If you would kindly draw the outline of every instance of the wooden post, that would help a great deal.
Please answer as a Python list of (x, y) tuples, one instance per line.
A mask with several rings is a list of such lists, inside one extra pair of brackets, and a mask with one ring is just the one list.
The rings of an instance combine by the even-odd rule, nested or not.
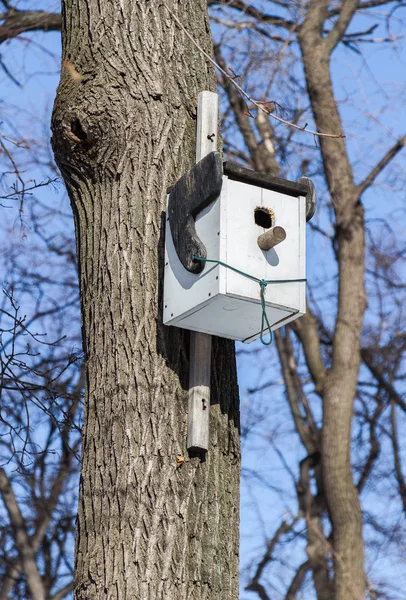
[[(208, 451), (209, 444), (210, 383), (211, 377), (211, 335), (191, 331), (190, 352), (189, 394), (188, 409), (188, 429), (187, 446), (188, 450)], [(196, 163), (209, 153), (217, 149), (218, 105), (218, 94), (211, 92), (205, 91), (200, 93), (198, 97), (196, 151)]]

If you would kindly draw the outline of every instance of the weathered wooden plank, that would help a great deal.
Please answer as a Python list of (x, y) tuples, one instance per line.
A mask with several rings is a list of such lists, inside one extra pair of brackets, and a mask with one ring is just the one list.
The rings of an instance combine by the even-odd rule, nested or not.
[(211, 335), (191, 331), (190, 350), (189, 398), (188, 409), (188, 435), (187, 444), (188, 450), (207, 450), (209, 446), (209, 430), (210, 396), (211, 360)]
[(217, 150), (218, 142), (218, 94), (208, 91), (204, 91), (199, 94), (198, 99), (197, 124), (196, 149), (196, 162), (198, 162), (205, 156), (211, 152)]
[[(188, 450), (207, 451), (209, 447), (210, 384), (211, 380), (211, 336), (191, 331), (190, 351), (189, 397), (188, 406), (188, 431), (187, 446)], [(199, 94), (198, 101), (196, 151), (196, 162), (200, 161), (204, 156), (217, 149), (218, 105), (218, 95), (212, 92), (204, 91)]]
[(193, 261), (193, 255), (202, 258), (207, 258), (206, 248), (196, 233), (195, 224), (195, 217), (200, 212), (220, 195), (223, 178), (222, 159), (220, 153), (212, 151), (198, 162), (195, 166), (182, 176), (170, 191), (168, 205), (168, 216), (173, 242), (178, 256), (184, 268), (193, 273), (198, 274), (204, 269), (204, 263)]

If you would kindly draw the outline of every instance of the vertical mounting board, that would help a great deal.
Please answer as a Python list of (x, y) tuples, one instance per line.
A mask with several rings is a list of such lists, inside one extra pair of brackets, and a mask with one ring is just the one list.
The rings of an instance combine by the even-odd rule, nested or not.
[[(191, 331), (190, 352), (189, 394), (188, 407), (188, 423), (187, 446), (188, 450), (208, 451), (209, 444), (210, 383), (211, 377), (211, 336), (207, 334)], [(217, 149), (218, 107), (218, 94), (204, 90), (198, 97), (196, 147), (196, 163), (209, 153)]]

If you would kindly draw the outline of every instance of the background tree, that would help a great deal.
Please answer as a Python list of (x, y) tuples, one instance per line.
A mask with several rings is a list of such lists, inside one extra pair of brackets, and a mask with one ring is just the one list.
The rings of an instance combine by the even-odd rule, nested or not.
[[(47, 266), (39, 259), (38, 270), (31, 264), (29, 275), (21, 273), (20, 268), (27, 265), (26, 258), (20, 263), (18, 250), (24, 243), (20, 240), (7, 251), (8, 272), (3, 274), (9, 291), (3, 291), (0, 312), (1, 415), (0, 420), (1, 459), (0, 476), (0, 494), (4, 507), (1, 513), (0, 598), (51, 598), (55, 600), (65, 597), (72, 589), (72, 547), (74, 539), (81, 426), (81, 411), (83, 380), (81, 362), (80, 340), (75, 338), (75, 327), (70, 332), (67, 323), (71, 309), (77, 302), (77, 284), (68, 277), (58, 280), (59, 294), (54, 288), (51, 299), (48, 295), (50, 284), (49, 277), (57, 274), (57, 260), (49, 271), (52, 252), (50, 243)], [(31, 316), (25, 315), (15, 299), (29, 297)], [(36, 244), (36, 257), (43, 246)], [(41, 230), (40, 222), (36, 221), (37, 229)], [(66, 257), (63, 256), (64, 267), (66, 272)], [(63, 335), (66, 330), (70, 337)]]
[[(338, 284), (328, 290), (338, 294), (336, 314), (325, 315), (321, 306), (327, 290), (310, 295), (307, 315), (275, 335), (289, 405), (297, 433), (306, 453), (294, 475), (299, 513), (288, 523), (284, 521), (269, 542), (264, 556), (252, 571), (247, 590), (255, 591), (263, 599), (269, 597), (261, 580), (276, 552), (277, 542), (293, 532), (303, 517), (306, 524), (307, 558), (298, 568), (287, 591), (287, 598), (293, 598), (310, 569), (317, 598), (363, 598), (365, 586), (361, 509), (359, 499), (366, 484), (373, 476), (381, 446), (377, 432), (388, 417), (399, 410), (393, 396), (396, 386), (382, 397), (382, 384), (388, 391), (385, 368), (378, 373), (374, 365), (381, 364), (388, 348), (400, 352), (391, 380), (401, 383), (403, 376), (403, 310), (398, 311), (399, 270), (403, 250), (391, 236), (390, 250), (366, 221), (361, 198), (406, 142), (404, 131), (394, 131), (386, 150), (363, 177), (354, 176), (349, 151), (344, 141), (327, 135), (316, 138), (327, 188), (333, 231), (314, 225), (314, 231), (330, 240), (336, 267), (329, 264)], [(223, 69), (220, 79), (228, 105), (228, 123), (236, 123), (243, 147), (229, 143), (228, 151), (255, 169), (277, 175), (295, 169), (317, 176), (318, 165), (314, 149), (304, 147), (295, 130), (281, 130), (274, 118), (282, 117), (306, 129), (300, 98), (291, 98), (306, 91), (317, 132), (344, 135), (332, 82), (330, 64), (333, 53), (341, 43), (357, 52), (361, 43), (376, 41), (373, 36), (380, 15), (371, 9), (390, 4), (386, 17), (389, 33), (386, 42), (394, 42), (389, 17), (404, 4), (400, 2), (320, 2), (305, 3), (268, 2), (251, 4), (240, 2), (212, 2), (214, 19), (222, 25), (215, 52), (217, 62)], [(365, 232), (370, 236), (370, 255), (384, 260), (391, 270), (382, 282), (376, 266), (368, 271), (374, 286), (369, 285), (370, 303), (374, 303), (377, 287), (380, 300), (385, 285), (393, 298), (378, 316), (372, 317), (377, 331), (362, 330), (366, 305), (365, 280)], [(370, 450), (357, 457), (355, 486), (351, 458), (352, 416), (356, 399), (358, 438), (364, 439), (364, 428), (368, 427)], [(399, 487), (401, 500), (403, 479), (396, 429), (392, 421), (388, 432), (393, 448), (394, 467), (391, 471)], [(245, 75), (250, 98), (242, 96), (233, 84), (237, 74)], [(245, 31), (245, 43), (237, 56), (232, 42), (234, 31)], [(360, 389), (359, 368), (362, 361), (367, 369), (368, 391)], [(397, 323), (390, 336), (382, 330), (390, 312)], [(292, 66), (299, 55), (302, 61), (303, 75)], [(261, 77), (265, 64), (271, 73), (270, 82)], [(266, 11), (273, 5), (278, 7), (278, 16)], [(322, 415), (317, 404), (317, 395), (322, 401)], [(259, 98), (261, 105), (253, 103), (251, 98)], [(283, 89), (287, 90), (286, 96), (277, 96)], [(227, 129), (235, 135), (235, 124)], [(226, 67), (232, 58), (232, 69)]]
[[(260, 518), (271, 507), (267, 522), (281, 521), (260, 547), (253, 525), (243, 543), (243, 598), (362, 598), (403, 598), (406, 584), (390, 565), (402, 563), (405, 483), (402, 470), (404, 414), (404, 244), (401, 236), (405, 210), (399, 201), (405, 178), (398, 154), (404, 143), (404, 132), (390, 115), (402, 102), (401, 89), (376, 83), (367, 71), (374, 72), (380, 56), (370, 48), (386, 48), (384, 56), (389, 66), (390, 47), (402, 51), (404, 3), (399, 1), (347, 2), (311, 2), (258, 1), (249, 3), (231, 0), (209, 3), (215, 41), (215, 59), (228, 76), (217, 73), (223, 102), (222, 128), (226, 156), (258, 170), (294, 179), (303, 174), (313, 177), (320, 204), (309, 235), (309, 313), (277, 336), (274, 350), (239, 349), (242, 382), (257, 371), (257, 384), (249, 383), (248, 401), (243, 400), (244, 480), (258, 512), (257, 531), (269, 528)], [(120, 114), (121, 97), (131, 86), (115, 75), (120, 54), (109, 50), (103, 63), (85, 70), (69, 59), (64, 70), (65, 86), (90, 91), (85, 104), (102, 85), (101, 99), (110, 91), (114, 113)], [(4, 2), (5, 12), (0, 31), (1, 41), (14, 35), (28, 31), (26, 16), (30, 16), (31, 29), (58, 26), (55, 15), (17, 11)], [(85, 161), (98, 157), (100, 132), (122, 131), (110, 118), (96, 125), (81, 103), (78, 134), (97, 135), (87, 148), (85, 139), (71, 143)], [(47, 555), (46, 542), (34, 555), (38, 574), (53, 573), (42, 578), (46, 591), (69, 590), (62, 584), (60, 563), (42, 560), (46, 556), (69, 558), (66, 545), (54, 543)], [(35, 270), (25, 268), (14, 242), (7, 275), (20, 297), (28, 299), (35, 289)], [(3, 177), (4, 195), (9, 196), (13, 174), (30, 151), (3, 139), (3, 157), (10, 175)], [(46, 227), (36, 227), (37, 238), (62, 263), (73, 254), (68, 242), (56, 244)], [(187, 52), (199, 66), (205, 63), (200, 51), (173, 23), (163, 7), (155, 26), (163, 24), (187, 43)], [(111, 183), (115, 166), (113, 156), (103, 155), (110, 169), (95, 179), (115, 199), (124, 179)], [(8, 541), (4, 561), (22, 557), (9, 515), (4, 514)], [(39, 522), (34, 496), (26, 494), (23, 505), (30, 535)], [(30, 211), (39, 218), (41, 188), (31, 205), (26, 193), (20, 218), (22, 230)], [(17, 497), (29, 474), (6, 466), (5, 471)], [(344, 139), (315, 137), (277, 122), (275, 116), (303, 128), (348, 136)], [(135, 148), (130, 129), (115, 137), (112, 147), (121, 152), (126, 143), (130, 154)], [(19, 577), (14, 593), (27, 598), (32, 561)], [(188, 142), (184, 165), (171, 165), (173, 181), (193, 160), (193, 143)], [(21, 168), (15, 175), (20, 185), (11, 193), (20, 202), (22, 189), (32, 186)], [(275, 372), (275, 348), (279, 354), (286, 399), (278, 392), (280, 376)], [(343, 61), (350, 62), (355, 78), (343, 82)], [(52, 340), (57, 340), (72, 321), (64, 317)], [(210, 45), (192, 28), (192, 37), (210, 54)], [(261, 107), (237, 91), (232, 82), (240, 84)], [(40, 471), (31, 468), (29, 477), (38, 484)], [(27, 135), (12, 136), (9, 128), (4, 133), (18, 143)], [(166, 70), (152, 69), (151, 82)], [(80, 60), (87, 61), (89, 49), (83, 48)], [(366, 572), (362, 565), (363, 540), (365, 545)], [(5, 325), (12, 339), (12, 318)], [(70, 367), (79, 370), (80, 354)], [(292, 438), (296, 435), (301, 445), (293, 449)], [(164, 108), (159, 97), (150, 106)], [(161, 122), (173, 114), (167, 106)], [(12, 456), (13, 448), (5, 447), (4, 457)], [(261, 459), (250, 460), (258, 447)], [(61, 352), (68, 366), (71, 353)], [(364, 283), (368, 303), (364, 315)], [(170, 358), (178, 341), (171, 340)], [(99, 217), (110, 218), (110, 207)], [(153, 237), (158, 226), (152, 218)], [(5, 299), (16, 304), (14, 294)], [(50, 278), (41, 283), (45, 291)], [(183, 466), (174, 477), (184, 475)], [(55, 539), (50, 528), (47, 539)], [(284, 467), (283, 477), (276, 461)]]

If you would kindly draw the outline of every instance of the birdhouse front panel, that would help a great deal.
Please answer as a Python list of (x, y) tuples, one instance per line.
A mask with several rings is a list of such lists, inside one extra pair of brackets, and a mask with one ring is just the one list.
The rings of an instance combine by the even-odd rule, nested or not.
[[(228, 191), (226, 199), (226, 258), (225, 262), (260, 279), (272, 281), (298, 279), (305, 278), (305, 198), (292, 196), (228, 179), (227, 185)], [(305, 282), (268, 284), (265, 293), (267, 303), (293, 312), (297, 311), (303, 315), (305, 311)], [(226, 294), (250, 298), (254, 301), (260, 302), (260, 289), (257, 282), (244, 278), (238, 273), (228, 270), (226, 274)], [(258, 237), (269, 229), (276, 226), (282, 227), (286, 232), (285, 240), (267, 251), (261, 250), (257, 242)]]
[[(196, 215), (195, 224), (197, 234), (206, 249), (207, 259), (221, 262), (260, 280), (271, 280), (265, 290), (266, 314), (273, 330), (305, 313), (305, 282), (287, 283), (283, 280), (305, 279), (305, 244), (306, 200), (304, 196), (294, 196), (235, 180), (223, 175), (221, 192), (218, 198)], [(165, 250), (164, 315), (165, 324), (248, 342), (258, 338), (261, 332), (262, 309), (259, 283), (225, 266), (207, 262), (200, 274), (190, 273), (181, 263), (175, 249), (169, 224), (167, 219)], [(285, 232), (287, 238), (268, 250), (262, 250), (258, 244), (258, 237), (269, 232)], [(283, 282), (273, 283), (274, 279)]]

